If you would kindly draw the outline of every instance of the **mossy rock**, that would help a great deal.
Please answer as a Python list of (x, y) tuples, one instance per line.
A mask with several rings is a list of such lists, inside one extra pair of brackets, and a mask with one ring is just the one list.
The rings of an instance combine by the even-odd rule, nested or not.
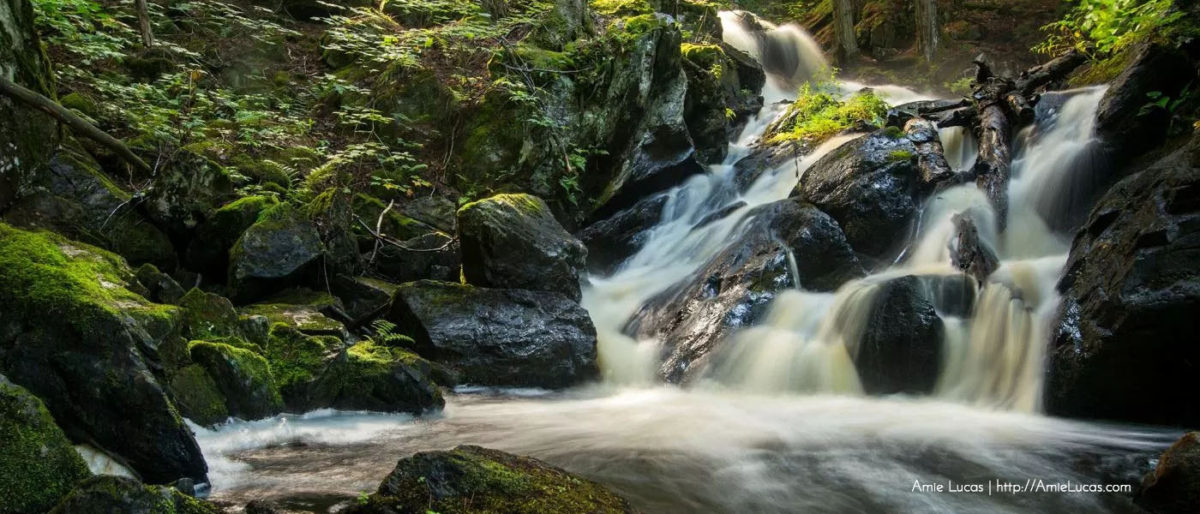
[(55, 514), (107, 514), (120, 512), (125, 513), (154, 514), (219, 514), (219, 510), (215, 505), (186, 495), (172, 487), (144, 485), (131, 478), (112, 476), (97, 476), (82, 483), (74, 490), (56, 507), (50, 513)]
[[(386, 203), (375, 197), (360, 193), (353, 199), (353, 209), (355, 214), (363, 219), (368, 221), (374, 231), (376, 222), (379, 222), (379, 232), (398, 241), (406, 241), (438, 230), (425, 223), (412, 218), (406, 215), (394, 206), (389, 210)], [(353, 228), (361, 250), (366, 251), (372, 249), (376, 240), (374, 236), (357, 224)]]
[(654, 8), (648, 0), (591, 0), (590, 5), (593, 11), (604, 16), (612, 16), (627, 17), (654, 13)]
[(229, 266), (229, 252), (245, 231), (255, 223), (262, 212), (278, 204), (278, 200), (272, 196), (250, 196), (238, 199), (219, 208), (199, 228), (187, 251), (187, 262), (192, 269), (206, 274), (219, 281), (224, 278)]
[[(0, 98), (0, 148), (4, 149), (0, 154), (0, 210), (4, 209), (17, 197), (31, 191), (36, 174), (48, 161), (58, 143), (60, 135), (59, 125), (44, 113), (5, 96)], [(6, 17), (0, 25), (0, 69), (4, 70), (5, 77), (53, 99), (55, 95), (55, 87), (49, 61), (43, 49), (35, 27), (32, 3), (22, 0), (5, 0), (3, 11)]]
[(224, 396), (226, 406), (231, 415), (244, 419), (257, 419), (270, 416), (281, 412), (283, 407), (282, 399), (272, 377), (269, 366), (265, 358), (254, 351), (219, 342), (194, 341), (188, 344), (192, 359), (207, 370)]
[(169, 386), (182, 416), (202, 426), (211, 426), (224, 421), (231, 416), (226, 404), (225, 398), (218, 387), (216, 382), (202, 365), (192, 364), (171, 373), (169, 379)]
[(152, 264), (146, 263), (136, 269), (135, 275), (139, 284), (146, 289), (145, 294), (146, 298), (156, 303), (170, 304), (174, 305), (179, 303), (185, 293), (177, 281), (169, 275), (162, 272)]
[(44, 512), (50, 509), (80, 481), (91, 475), (85, 463), (39, 399), (0, 375), (0, 439), (3, 443), (3, 450), (0, 454), (0, 513)]
[(197, 288), (193, 288), (184, 295), (179, 303), (184, 313), (184, 334), (187, 338), (195, 340), (205, 340), (222, 339), (242, 336), (238, 311), (234, 307), (230, 300), (217, 294), (203, 291)]
[(401, 460), (363, 507), (361, 512), (438, 512), (446, 514), (477, 514), (506, 512), (569, 513), (630, 513), (635, 512), (627, 501), (601, 485), (535, 459), (517, 456), (476, 446), (460, 446), (450, 451), (422, 452)]
[(178, 337), (181, 312), (174, 306), (153, 304), (127, 287), (135, 278), (122, 259), (111, 253), (46, 232), (28, 232), (0, 224), (0, 298), (5, 298), (5, 308), (0, 310), (0, 367), (12, 381), (36, 393), (63, 428), (70, 433), (85, 434), (106, 451), (120, 456), (147, 480), (169, 482), (184, 476), (204, 482), (206, 469), (200, 449), (150, 369)]
[(232, 179), (224, 168), (200, 154), (183, 149), (174, 156), (171, 162), (154, 176), (143, 205), (151, 218), (171, 234), (188, 235), (194, 230), (220, 206), (233, 199), (234, 195)]
[[(284, 323), (307, 335), (324, 336), (330, 336), (345, 339), (348, 335), (345, 327), (342, 323), (323, 314), (320, 303), (309, 304), (301, 303), (261, 303), (243, 307), (240, 311), (243, 318), (255, 316), (265, 317), (272, 325), (276, 323)], [(340, 305), (340, 301), (326, 293), (322, 293), (323, 297), (330, 299), (328, 305)]]
[(436, 374), (433, 364), (404, 349), (385, 346), (367, 340), (348, 347), (344, 359), (339, 359), (312, 387), (309, 400), (312, 408), (327, 407), (340, 409), (419, 413), (443, 407), (444, 403), (440, 390), (433, 378)]
[(340, 338), (328, 336), (309, 336), (285, 323), (276, 323), (271, 326), (268, 342), (264, 354), (270, 365), (272, 375), (286, 405), (291, 409), (304, 410), (313, 403), (310, 399), (310, 391), (312, 384), (318, 381), (329, 367), (342, 356), (345, 345)]
[(279, 289), (300, 281), (304, 278), (304, 272), (324, 254), (325, 248), (315, 224), (286, 204), (280, 204), (260, 214), (259, 220), (244, 232), (230, 251), (230, 286), (234, 298), (240, 301), (261, 298), (274, 289)]

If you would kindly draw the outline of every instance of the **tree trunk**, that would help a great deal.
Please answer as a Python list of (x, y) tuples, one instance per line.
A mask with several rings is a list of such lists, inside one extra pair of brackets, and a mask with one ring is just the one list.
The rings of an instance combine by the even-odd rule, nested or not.
[(985, 193), (991, 202), (995, 210), (1000, 231), (1004, 229), (1007, 219), (1007, 189), (1011, 164), (1011, 122), (1002, 103), (994, 103), (983, 108), (980, 112), (978, 120), (977, 136), (979, 143), (979, 157), (974, 169), (977, 184)]
[(932, 62), (936, 53), (940, 38), (939, 23), (937, 8), (937, 0), (915, 0), (916, 7), (917, 43), (919, 53), (928, 62)]
[(845, 65), (858, 58), (860, 51), (858, 47), (855, 31), (854, 4), (853, 0), (832, 0), (834, 19), (834, 35), (836, 46), (835, 50), (841, 63)]
[(147, 0), (135, 0), (135, 6), (137, 14), (142, 42), (145, 48), (150, 48), (154, 46), (154, 39), (149, 18)]

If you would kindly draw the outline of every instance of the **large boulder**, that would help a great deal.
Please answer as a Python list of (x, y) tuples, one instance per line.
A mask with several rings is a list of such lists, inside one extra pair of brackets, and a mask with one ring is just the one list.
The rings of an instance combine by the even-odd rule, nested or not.
[(123, 261), (113, 254), (45, 232), (27, 232), (0, 224), (0, 295), (5, 305), (0, 311), (0, 368), (12, 382), (22, 385), (41, 398), (65, 432), (75, 440), (88, 441), (122, 458), (147, 481), (164, 483), (185, 477), (201, 482), (206, 480), (206, 467), (198, 445), (152, 371), (158, 368), (158, 355), (178, 342), (179, 311), (176, 307), (153, 304), (125, 287), (135, 279)]
[(187, 249), (186, 261), (190, 269), (202, 273), (211, 281), (223, 281), (229, 268), (229, 259), (230, 251), (243, 233), (255, 223), (262, 212), (278, 203), (273, 196), (248, 196), (229, 203), (221, 207), (200, 225)]
[(1118, 77), (1114, 79), (1102, 98), (1096, 114), (1096, 131), (1103, 139), (1113, 158), (1118, 161), (1127, 162), (1158, 145), (1166, 138), (1173, 113), (1165, 106), (1154, 103), (1157, 98), (1178, 99), (1197, 78), (1196, 67), (1183, 50), (1159, 42), (1147, 41), (1130, 50), (1129, 63)]
[(130, 478), (115, 476), (98, 476), (88, 480), (81, 484), (50, 512), (54, 514), (104, 514), (119, 513), (156, 514), (216, 514), (221, 511), (214, 505), (189, 496), (172, 487), (154, 486), (144, 485)]
[(524, 194), (504, 194), (464, 205), (458, 212), (458, 227), (463, 260), (462, 273), (467, 283), (483, 287), (508, 288), (560, 292), (577, 301), (580, 299), (580, 272), (586, 261), (586, 248), (557, 222), (544, 202), (536, 197)]
[(599, 484), (577, 476), (533, 458), (517, 456), (476, 446), (460, 446), (450, 451), (421, 452), (401, 460), (376, 491), (363, 505), (355, 508), (352, 512), (367, 513), (419, 512), (450, 512), (462, 514), (512, 512), (567, 513), (634, 513), (629, 502)]
[(1062, 295), (1058, 332), (1050, 349), (1046, 401), (1047, 410), (1052, 414), (1153, 423), (1200, 425), (1200, 408), (1192, 394), (1200, 384), (1200, 374), (1195, 373), (1194, 363), (1200, 362), (1200, 346), (1185, 335), (1200, 332), (1200, 268), (1196, 267), (1200, 252), (1200, 139), (1195, 135), (1189, 144), (1144, 171), (1120, 181), (1101, 200), (1075, 237), (1059, 289)]
[(185, 149), (178, 152), (169, 163), (157, 172), (146, 192), (143, 205), (150, 218), (174, 236), (189, 235), (220, 206), (234, 197), (233, 182), (226, 170), (199, 154)]
[(1135, 497), (1135, 503), (1155, 513), (1162, 514), (1183, 514), (1195, 512), (1197, 505), (1200, 505), (1200, 432), (1190, 432), (1185, 434), (1162, 454), (1155, 469), (1144, 478), (1141, 488)]
[(896, 130), (885, 128), (845, 144), (821, 158), (802, 175), (796, 193), (803, 200), (810, 202), (837, 220), (851, 245), (856, 251), (874, 258), (887, 258), (899, 252), (908, 239), (923, 198), (923, 184), (916, 160), (917, 149), (911, 140)]
[(189, 346), (191, 358), (204, 369), (214, 381), (225, 400), (225, 405), (229, 414), (244, 419), (257, 419), (277, 414), (283, 410), (283, 402), (270, 371), (269, 362), (255, 351), (225, 343), (200, 341), (193, 341)]
[[(18, 102), (6, 95), (0, 95), (0, 211), (18, 196), (29, 190), (38, 170), (47, 163), (58, 142), (60, 134), (58, 124), (45, 114)], [(36, 31), (32, 3), (26, 0), (2, 0), (0, 4), (0, 75), (46, 96), (54, 98), (53, 76)]]
[(871, 394), (886, 394), (899, 393), (926, 394), (932, 392), (939, 374), (944, 327), (929, 297), (925, 284), (917, 276), (904, 276), (879, 285), (869, 317), (859, 341), (851, 343), (851, 352), (864, 392)]
[(131, 194), (123, 190), (105, 175), (96, 160), (71, 139), (54, 152), (48, 164), (31, 183), (34, 192), (19, 198), (4, 215), (4, 219), (12, 225), (24, 228), (46, 228), (80, 241), (102, 247), (121, 255), (134, 264), (149, 263), (164, 269), (174, 269), (177, 259), (175, 250), (167, 236), (141, 215), (137, 208), (138, 202)]
[(54, 506), (78, 482), (90, 476), (87, 465), (73, 447), (39, 399), (0, 375), (0, 441), (4, 441), (3, 454), (0, 458), (0, 513), (45, 512)]
[[(837, 223), (832, 218), (813, 207), (793, 200), (783, 200), (753, 208), (731, 233), (738, 237), (684, 282), (651, 299), (632, 319), (627, 330), (642, 338), (652, 338), (665, 343), (665, 358), (659, 374), (669, 381), (676, 382), (695, 376), (716, 344), (737, 328), (749, 326), (764, 313), (767, 305), (780, 289), (797, 287), (818, 291), (832, 291), (846, 281), (863, 275), (864, 271)], [(795, 263), (798, 277), (792, 275), (790, 261)]]
[(597, 373), (595, 329), (587, 312), (571, 299), (559, 293), (518, 290), (489, 289), (453, 283), (421, 281), (401, 285), (397, 291), (388, 318), (414, 339), (414, 347), (419, 354), (457, 369), (464, 383), (501, 386), (566, 387), (595, 377)]
[(266, 213), (243, 233), (230, 252), (229, 280), (234, 299), (243, 301), (259, 298), (273, 290), (297, 283), (303, 280), (306, 271), (320, 259), (324, 252), (324, 246), (315, 224), (287, 206), (280, 206)]

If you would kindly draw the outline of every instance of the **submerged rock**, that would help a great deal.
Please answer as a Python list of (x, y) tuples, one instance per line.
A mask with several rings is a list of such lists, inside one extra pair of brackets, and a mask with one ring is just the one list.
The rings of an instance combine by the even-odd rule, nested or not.
[(597, 373), (595, 329), (587, 312), (569, 298), (559, 293), (519, 290), (488, 289), (453, 283), (421, 281), (401, 285), (397, 291), (388, 318), (414, 339), (414, 349), (423, 356), (457, 369), (464, 383), (501, 386), (522, 386), (556, 388), (570, 386), (595, 377)]
[(1144, 478), (1141, 488), (1135, 496), (1135, 503), (1157, 514), (1183, 514), (1195, 512), (1197, 505), (1200, 505), (1200, 432), (1188, 432), (1162, 454), (1155, 469)]
[(159, 514), (217, 514), (220, 510), (214, 505), (187, 495), (172, 487), (144, 485), (133, 479), (115, 476), (97, 476), (82, 483), (51, 511), (52, 514), (101, 514), (118, 513)]
[(583, 244), (563, 228), (552, 215), (547, 205), (540, 198), (523, 194), (503, 194), (465, 205), (458, 212), (458, 227), (463, 259), (462, 274), (467, 283), (484, 287), (509, 288), (559, 292), (577, 301), (580, 299), (580, 273), (585, 263), (587, 251)]
[(1200, 251), (1200, 137), (1194, 137), (1188, 145), (1145, 170), (1118, 183), (1101, 200), (1086, 223), (1076, 235), (1059, 288), (1063, 298), (1059, 312), (1058, 332), (1050, 349), (1046, 393), (1046, 407), (1051, 414), (1195, 426), (1200, 424), (1200, 408), (1192, 393), (1200, 386), (1200, 377), (1193, 364), (1200, 361), (1200, 345), (1186, 335), (1200, 333), (1200, 270), (1196, 264)]
[(4, 298), (4, 308), (0, 310), (0, 368), (12, 382), (24, 386), (41, 398), (64, 431), (74, 439), (88, 441), (122, 458), (147, 481), (168, 482), (183, 477), (206, 481), (206, 467), (198, 445), (154, 375), (160, 351), (177, 341), (181, 314), (176, 307), (153, 304), (125, 287), (135, 279), (119, 256), (48, 233), (21, 231), (0, 223), (0, 298)]
[(901, 393), (924, 394), (932, 392), (937, 380), (941, 363), (941, 351), (944, 327), (929, 298), (922, 280), (914, 276), (905, 276), (882, 284), (871, 308), (871, 312), (861, 338), (851, 351), (864, 392), (871, 394), (886, 394)]
[(87, 466), (46, 409), (41, 401), (24, 389), (10, 382), (0, 374), (0, 439), (3, 443), (3, 452), (0, 456), (0, 513), (44, 512), (50, 509), (80, 481), (90, 476)]
[(517, 456), (476, 446), (460, 446), (450, 451), (421, 452), (399, 461), (396, 467), (364, 505), (354, 508), (352, 512), (365, 513), (421, 512), (472, 513), (526, 512), (533, 513), (630, 513), (635, 512), (627, 501), (600, 485), (533, 458)]
[[(654, 338), (665, 343), (665, 358), (659, 374), (673, 383), (695, 375), (716, 344), (734, 329), (751, 325), (763, 312), (775, 293), (784, 288), (799, 287), (809, 290), (831, 291), (848, 280), (862, 276), (864, 272), (836, 222), (815, 208), (792, 200), (783, 200), (754, 208), (740, 226), (730, 231), (739, 237), (703, 266), (688, 280), (655, 297), (631, 320), (627, 330), (641, 338)], [(799, 282), (792, 275), (789, 261), (794, 258)]]
[(796, 193), (802, 200), (810, 202), (834, 218), (843, 229), (850, 244), (858, 252), (874, 258), (888, 258), (897, 253), (909, 238), (914, 220), (923, 198), (921, 174), (916, 163), (916, 148), (911, 140), (891, 129), (883, 129), (845, 144), (821, 158), (802, 175)]

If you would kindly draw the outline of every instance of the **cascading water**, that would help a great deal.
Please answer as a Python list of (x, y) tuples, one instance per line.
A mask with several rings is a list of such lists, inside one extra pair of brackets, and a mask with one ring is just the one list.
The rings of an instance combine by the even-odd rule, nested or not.
[[(289, 497), (288, 506), (315, 510), (375, 487), (399, 457), (418, 451), (472, 443), (536, 457), (612, 486), (646, 512), (705, 512), (1028, 511), (1126, 511), (1131, 508), (1122, 495), (1034, 495), (914, 494), (912, 482), (984, 482), (997, 479), (1098, 482), (1094, 463), (1112, 463), (1112, 470), (1136, 469), (1133, 461), (1166, 445), (1177, 433), (1064, 421), (1037, 415), (1044, 342), (1057, 302), (1054, 286), (1064, 262), (1068, 242), (1042, 218), (1059, 206), (1046, 189), (1060, 183), (1061, 162), (1076, 170), (1088, 150), (1097, 89), (1073, 92), (1052, 112), (1040, 112), (1038, 128), (1025, 135), (1013, 168), (1006, 232), (999, 232), (996, 213), (985, 196), (971, 183), (940, 192), (925, 204), (914, 239), (901, 262), (827, 294), (789, 288), (779, 292), (758, 324), (733, 334), (717, 353), (705, 377), (687, 390), (656, 383), (661, 341), (636, 339), (625, 332), (628, 320), (652, 298), (689, 277), (727, 245), (755, 207), (788, 197), (800, 177), (822, 156), (855, 136), (835, 137), (796, 162), (766, 171), (744, 191), (734, 182), (735, 163), (744, 158), (801, 82), (828, 68), (810, 38), (796, 27), (779, 27), (723, 11), (725, 41), (764, 62), (769, 71), (764, 106), (730, 146), (726, 161), (669, 192), (660, 222), (643, 236), (644, 245), (609, 277), (591, 277), (582, 297), (597, 329), (603, 384), (555, 394), (535, 391), (466, 392), (449, 396), (443, 415), (415, 420), (407, 416), (325, 412), (226, 425), (214, 431), (194, 427), (211, 467), (214, 498), (236, 504), (260, 497)], [(853, 361), (861, 336), (884, 283), (911, 274), (929, 284), (955, 274), (948, 245), (956, 236), (953, 216), (968, 216), (978, 228), (980, 242), (1000, 258), (1000, 266), (982, 285), (969, 278), (973, 301), (927, 286), (943, 325), (943, 364), (931, 397), (866, 398)], [(974, 139), (965, 131), (949, 128), (940, 133), (950, 165), (960, 172), (975, 162)], [(895, 104), (925, 97), (901, 87), (873, 87)], [(856, 92), (862, 84), (841, 83), (843, 91)]]

